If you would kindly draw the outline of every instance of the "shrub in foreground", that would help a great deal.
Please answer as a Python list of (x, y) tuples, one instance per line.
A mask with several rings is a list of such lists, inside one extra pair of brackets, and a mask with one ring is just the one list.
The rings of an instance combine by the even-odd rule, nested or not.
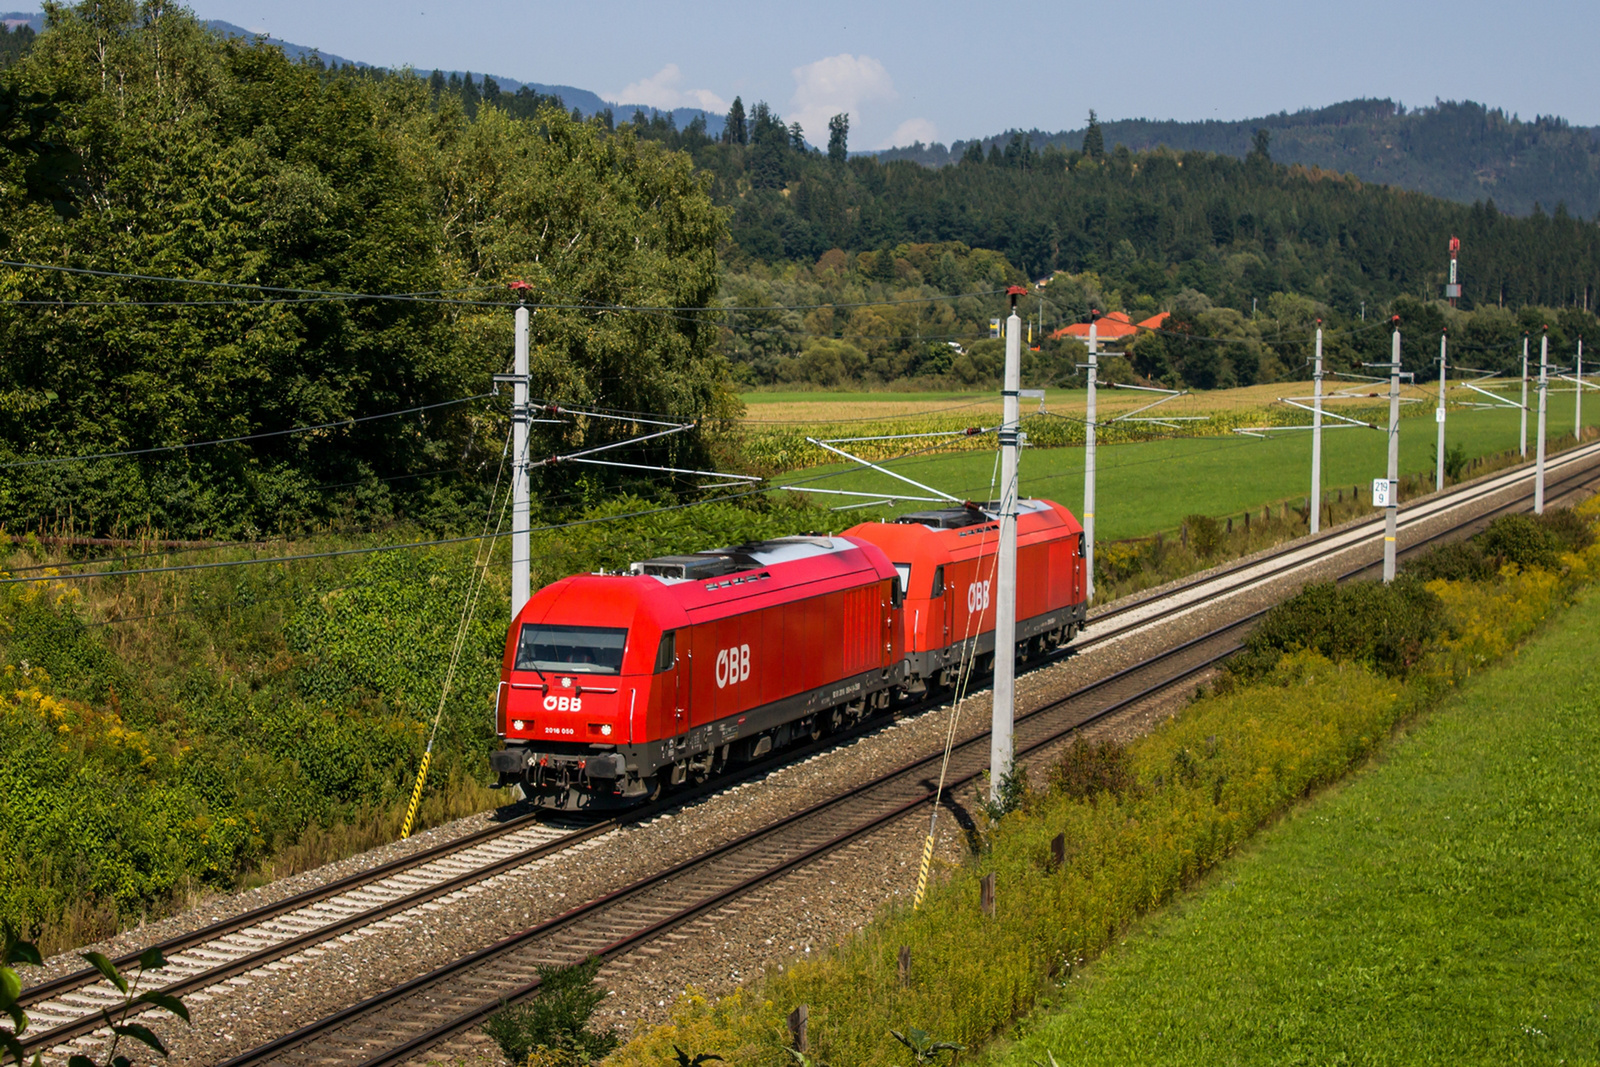
[(1375, 582), (1321, 583), (1309, 586), (1293, 597), (1272, 609), (1245, 642), (1245, 650), (1228, 665), (1235, 677), (1254, 678), (1268, 673), (1284, 653), (1309, 649), (1331, 659), (1359, 662), (1389, 676), (1401, 676), (1418, 662), (1426, 646), (1438, 635), (1441, 623), (1438, 597), (1417, 580), (1398, 580), (1388, 585)]
[(1476, 538), (1485, 556), (1500, 565), (1509, 563), (1522, 567), (1554, 567), (1557, 561), (1558, 542), (1556, 536), (1546, 524), (1530, 515), (1508, 514), (1497, 518)]
[(595, 1031), (589, 1027), (592, 1015), (607, 993), (595, 983), (601, 960), (593, 958), (584, 963), (567, 967), (539, 966), (540, 991), (531, 1001), (498, 1011), (481, 1029), (497, 1043), (511, 1064), (539, 1063), (542, 1067), (582, 1067), (603, 1057), (615, 1048), (619, 1040), (612, 1031)]

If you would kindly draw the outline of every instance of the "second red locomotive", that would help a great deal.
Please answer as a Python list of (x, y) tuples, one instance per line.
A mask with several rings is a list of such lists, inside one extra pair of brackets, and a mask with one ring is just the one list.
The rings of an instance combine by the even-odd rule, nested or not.
[[(857, 526), (836, 537), (792, 537), (635, 563), (626, 574), (573, 575), (538, 591), (510, 626), (496, 702), (496, 729), (505, 746), (490, 757), (502, 785), (520, 784), (536, 803), (571, 808), (616, 806), (647, 799), (667, 785), (706, 776), (806, 737), (814, 738), (889, 706), (897, 694), (950, 684), (964, 658), (993, 656), (996, 520), (988, 509), (967, 505)], [(1024, 658), (1064, 644), (1084, 621), (1082, 532), (1070, 511), (1048, 501), (1022, 501), (1019, 510), (1017, 654)]]

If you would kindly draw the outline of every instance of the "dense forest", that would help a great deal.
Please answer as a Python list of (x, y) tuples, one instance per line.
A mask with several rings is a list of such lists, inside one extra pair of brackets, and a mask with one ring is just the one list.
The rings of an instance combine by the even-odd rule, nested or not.
[(1462, 238), (1465, 305), (1584, 304), (1600, 289), (1600, 229), (1561, 210), (1524, 219), (1507, 218), (1488, 200), (1469, 206), (1354, 180), (1336, 172), (1273, 163), (1267, 137), (1243, 160), (1199, 152), (1033, 149), (1021, 134), (984, 154), (976, 146), (955, 166), (936, 169), (858, 157), (847, 162), (798, 147), (781, 118), (757, 106), (748, 144), (713, 142), (686, 132), (668, 133), (665, 141), (690, 152), (701, 170), (713, 176), (712, 197), (732, 210), (731, 233), (741, 253), (758, 260), (815, 259), (831, 248), (866, 252), (908, 242), (956, 241), (1001, 252), (1034, 279), (1058, 270), (1109, 273), (1161, 299), (1191, 287), (1228, 306), (1243, 307), (1276, 291), (1300, 292), (1348, 313), (1401, 295), (1438, 296), (1446, 275), (1448, 235)]
[[(1095, 123), (1106, 146), (1121, 144), (1136, 152), (1162, 147), (1179, 152), (1209, 152), (1244, 158), (1251, 151), (1256, 130), (1265, 129), (1271, 134), (1274, 156), (1282, 162), (1353, 174), (1363, 181), (1387, 184), (1465, 203), (1492, 198), (1502, 210), (1522, 216), (1564, 204), (1568, 211), (1589, 218), (1600, 216), (1600, 128), (1575, 127), (1557, 116), (1537, 116), (1530, 121), (1471, 101), (1446, 101), (1411, 109), (1388, 99), (1359, 99), (1324, 107), (1237, 121), (1180, 122), (1133, 119)], [(878, 153), (880, 161), (904, 159), (936, 167), (956, 162), (976, 144), (980, 152), (1007, 146), (1016, 130), (968, 142), (911, 146)], [(1021, 132), (1034, 151), (1081, 148), (1089, 131), (1087, 127), (1050, 133), (1035, 129)]]
[[(197, 536), (246, 536), (340, 519), (363, 524), (403, 515), (450, 529), (477, 513), (502, 452), (505, 420), (480, 403), (445, 406), (392, 419), (377, 416), (482, 395), (510, 359), (514, 279), (546, 305), (533, 316), (534, 396), (684, 418), (713, 420), (733, 410), (714, 320), (697, 312), (715, 301), (724, 222), (684, 156), (545, 107), (526, 121), (492, 106), (473, 115), (419, 78), (352, 77), (287, 61), (278, 50), (214, 38), (174, 4), (104, 1), (51, 10), (51, 25), (3, 79), (0, 182), (6, 260), (140, 276), (107, 277), (12, 267), (0, 277), (0, 520), (13, 524), (72, 516), (80, 529), (99, 533), (145, 526)], [(540, 454), (631, 433), (609, 420), (541, 425)], [(255, 435), (304, 425), (322, 429), (196, 449), (65, 462), (67, 458)], [(706, 448), (704, 434), (680, 434), (640, 453), (689, 467)], [(589, 498), (620, 480), (598, 474), (562, 490)], [(622, 305), (682, 309), (673, 314), (608, 310)]]

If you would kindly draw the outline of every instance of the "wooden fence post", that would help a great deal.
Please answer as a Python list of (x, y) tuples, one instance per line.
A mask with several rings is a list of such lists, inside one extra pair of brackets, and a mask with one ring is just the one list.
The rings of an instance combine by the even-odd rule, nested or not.
[(804, 1053), (808, 1051), (808, 1039), (807, 1030), (809, 1010), (807, 1004), (800, 1004), (787, 1017), (788, 1026), (795, 1050)]
[(1059, 869), (1063, 867), (1065, 862), (1065, 837), (1064, 833), (1055, 836), (1051, 843), (1051, 848), (1052, 860), (1056, 868)]
[(901, 946), (898, 955), (898, 972), (900, 985), (904, 987), (910, 985), (911, 951), (909, 946)]
[(992, 871), (981, 880), (981, 896), (980, 901), (982, 913), (991, 916), (995, 914), (996, 882), (996, 874)]

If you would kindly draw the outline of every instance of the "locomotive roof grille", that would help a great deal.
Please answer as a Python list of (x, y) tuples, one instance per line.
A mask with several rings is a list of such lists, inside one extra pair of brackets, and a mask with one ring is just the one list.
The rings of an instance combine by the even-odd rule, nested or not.
[(822, 536), (794, 536), (754, 542), (691, 554), (660, 557), (633, 563), (629, 570), (633, 575), (651, 576), (667, 582), (695, 580), (703, 581), (786, 562), (842, 551), (853, 547), (848, 541)]
[[(964, 506), (904, 513), (891, 521), (896, 524), (921, 525), (937, 530), (947, 530), (962, 529), (995, 521), (999, 512), (999, 502), (992, 501), (981, 503), (969, 503)], [(1017, 504), (1019, 513), (1043, 512), (1048, 510), (1048, 505), (1036, 500), (1020, 499)]]
[(935, 529), (958, 529), (991, 521), (990, 517), (976, 508), (956, 508), (934, 509), (903, 514), (893, 520), (896, 524), (923, 525)]

